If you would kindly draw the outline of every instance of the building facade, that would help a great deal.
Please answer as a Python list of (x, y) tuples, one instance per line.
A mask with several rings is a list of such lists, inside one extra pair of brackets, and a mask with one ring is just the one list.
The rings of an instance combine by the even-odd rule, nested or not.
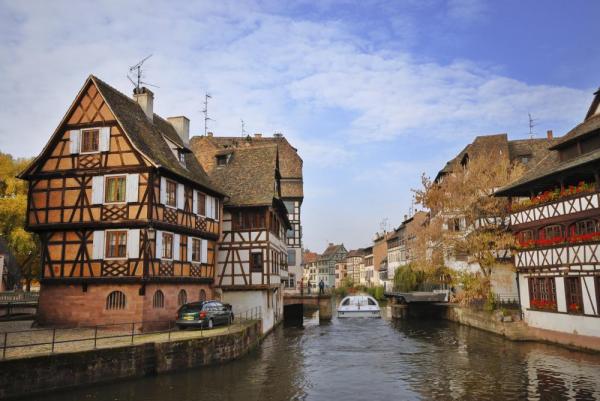
[(343, 244), (336, 245), (331, 242), (324, 252), (320, 256), (316, 263), (317, 265), (317, 274), (315, 286), (314, 288), (318, 288), (318, 284), (322, 281), (324, 282), (326, 288), (335, 288), (335, 271), (336, 263), (343, 261), (348, 253)]
[(597, 92), (584, 121), (552, 144), (549, 155), (519, 180), (497, 191), (496, 196), (508, 196), (511, 200), (510, 226), (516, 237), (518, 245), (514, 258), (518, 278), (520, 302), (525, 320), (530, 326), (582, 336), (600, 337), (600, 190), (600, 92)]
[(184, 117), (162, 118), (153, 112), (154, 95), (146, 88), (138, 88), (131, 99), (94, 76), (89, 76), (43, 151), (19, 177), (29, 182), (27, 229), (40, 235), (42, 252), (42, 275), (38, 314), (39, 323), (71, 326), (109, 323), (172, 320), (181, 303), (213, 298), (216, 244), (220, 231), (221, 204), (225, 195), (212, 184), (188, 148), (189, 120)]

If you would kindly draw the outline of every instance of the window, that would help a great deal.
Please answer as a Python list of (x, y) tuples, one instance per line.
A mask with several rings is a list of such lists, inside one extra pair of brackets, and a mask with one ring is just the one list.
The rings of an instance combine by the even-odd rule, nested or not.
[(533, 231), (531, 230), (526, 230), (519, 232), (517, 236), (518, 239), (521, 244), (529, 243), (529, 242), (534, 240)]
[(294, 238), (294, 229), (289, 229), (288, 231), (287, 229), (286, 235), (288, 239), (290, 239)]
[(216, 155), (217, 166), (225, 166), (227, 163), (227, 155), (218, 155), (217, 157)]
[(206, 216), (206, 195), (202, 193), (198, 193), (197, 210), (198, 208), (197, 213), (202, 216)]
[(580, 221), (575, 224), (575, 234), (578, 235), (591, 234), (596, 232), (596, 224), (594, 220), (582, 220), (584, 221)]
[(163, 231), (162, 236), (162, 258), (165, 259), (173, 259), (173, 234), (169, 233), (164, 233)]
[(566, 297), (567, 309), (568, 313), (579, 314), (583, 314), (583, 309), (581, 281), (579, 277), (567, 277), (564, 279), (565, 283), (565, 293)]
[(177, 183), (173, 181), (169, 180), (166, 180), (166, 205), (169, 206), (173, 207), (177, 207)]
[(183, 289), (179, 291), (178, 296), (178, 306), (181, 306), (187, 303), (187, 294), (185, 290)]
[(178, 154), (178, 158), (179, 162), (185, 166), (185, 153), (183, 151), (179, 151)]
[(204, 289), (201, 289), (199, 295), (199, 301), (205, 301), (206, 299), (206, 293)]
[(460, 226), (460, 218), (452, 218), (448, 220), (448, 230), (451, 231), (456, 232), (460, 231), (461, 227)]
[(530, 306), (532, 309), (536, 309), (556, 311), (557, 307), (556, 300), (556, 292), (555, 281), (553, 277), (536, 277), (534, 278), (529, 278), (528, 282), (529, 286)]
[(126, 297), (124, 293), (120, 291), (113, 291), (107, 296), (106, 303), (106, 310), (116, 310), (125, 309), (126, 303)]
[(232, 213), (233, 223), (234, 229), (250, 229), (265, 228), (265, 216), (263, 211), (241, 210)]
[(162, 291), (161, 290), (157, 290), (154, 294), (153, 299), (153, 308), (164, 308), (164, 295)]
[(126, 198), (126, 176), (109, 176), (105, 178), (105, 203), (116, 203), (125, 202)]
[(550, 225), (552, 226), (548, 226), (543, 229), (544, 237), (546, 239), (553, 239), (562, 237), (562, 227), (559, 225)]
[(288, 249), (288, 266), (295, 266), (296, 264), (296, 253), (294, 249), (290, 249), (289, 251)]
[(106, 231), (106, 243), (105, 258), (127, 258), (127, 231)]
[(263, 257), (262, 252), (253, 252), (252, 254), (251, 252), (250, 264), (250, 268), (252, 272), (262, 272), (263, 270)]
[(192, 238), (192, 254), (191, 256), (192, 262), (201, 262), (201, 240), (196, 238)]
[(530, 162), (531, 156), (532, 155), (522, 155), (520, 159), (523, 164), (528, 164), (529, 160)]
[(99, 150), (99, 129), (88, 129), (81, 131), (81, 153), (85, 153), (98, 152)]
[(294, 212), (294, 201), (284, 201), (284, 204), (288, 212), (288, 214), (293, 214)]

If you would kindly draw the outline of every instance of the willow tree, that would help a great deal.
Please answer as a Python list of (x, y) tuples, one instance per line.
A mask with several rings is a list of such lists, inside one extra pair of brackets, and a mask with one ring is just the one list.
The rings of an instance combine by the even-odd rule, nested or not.
[(509, 208), (508, 201), (504, 198), (492, 196), (495, 190), (519, 178), (526, 171), (521, 163), (510, 163), (508, 156), (500, 151), (488, 151), (479, 153), (462, 164), (456, 163), (447, 174), (436, 181), (422, 175), (422, 188), (414, 190), (416, 203), (430, 211), (429, 223), (418, 231), (416, 242), (418, 265), (438, 269), (443, 265), (444, 255), (450, 252), (460, 252), (467, 255), (470, 264), (477, 264), (483, 278), (484, 287), (489, 289), (490, 276), (502, 253), (510, 250), (514, 245), (514, 237), (507, 228)]

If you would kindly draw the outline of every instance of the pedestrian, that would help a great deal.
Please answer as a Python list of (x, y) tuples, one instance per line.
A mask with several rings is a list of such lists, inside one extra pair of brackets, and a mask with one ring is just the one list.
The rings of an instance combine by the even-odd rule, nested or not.
[(324, 282), (322, 278), (321, 281), (319, 283), (319, 294), (324, 294), (325, 283)]
[(312, 285), (310, 280), (309, 279), (307, 285), (308, 291), (309, 296), (311, 293), (311, 289)]
[(300, 281), (300, 292), (302, 296), (304, 292), (304, 288), (303, 277)]

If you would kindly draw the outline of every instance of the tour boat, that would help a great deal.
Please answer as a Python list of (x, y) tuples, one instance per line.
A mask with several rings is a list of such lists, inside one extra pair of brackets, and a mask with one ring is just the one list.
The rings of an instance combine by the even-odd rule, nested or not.
[(344, 298), (340, 303), (337, 310), (338, 318), (361, 317), (364, 318), (380, 318), (381, 316), (379, 304), (373, 297), (366, 295), (352, 295)]

